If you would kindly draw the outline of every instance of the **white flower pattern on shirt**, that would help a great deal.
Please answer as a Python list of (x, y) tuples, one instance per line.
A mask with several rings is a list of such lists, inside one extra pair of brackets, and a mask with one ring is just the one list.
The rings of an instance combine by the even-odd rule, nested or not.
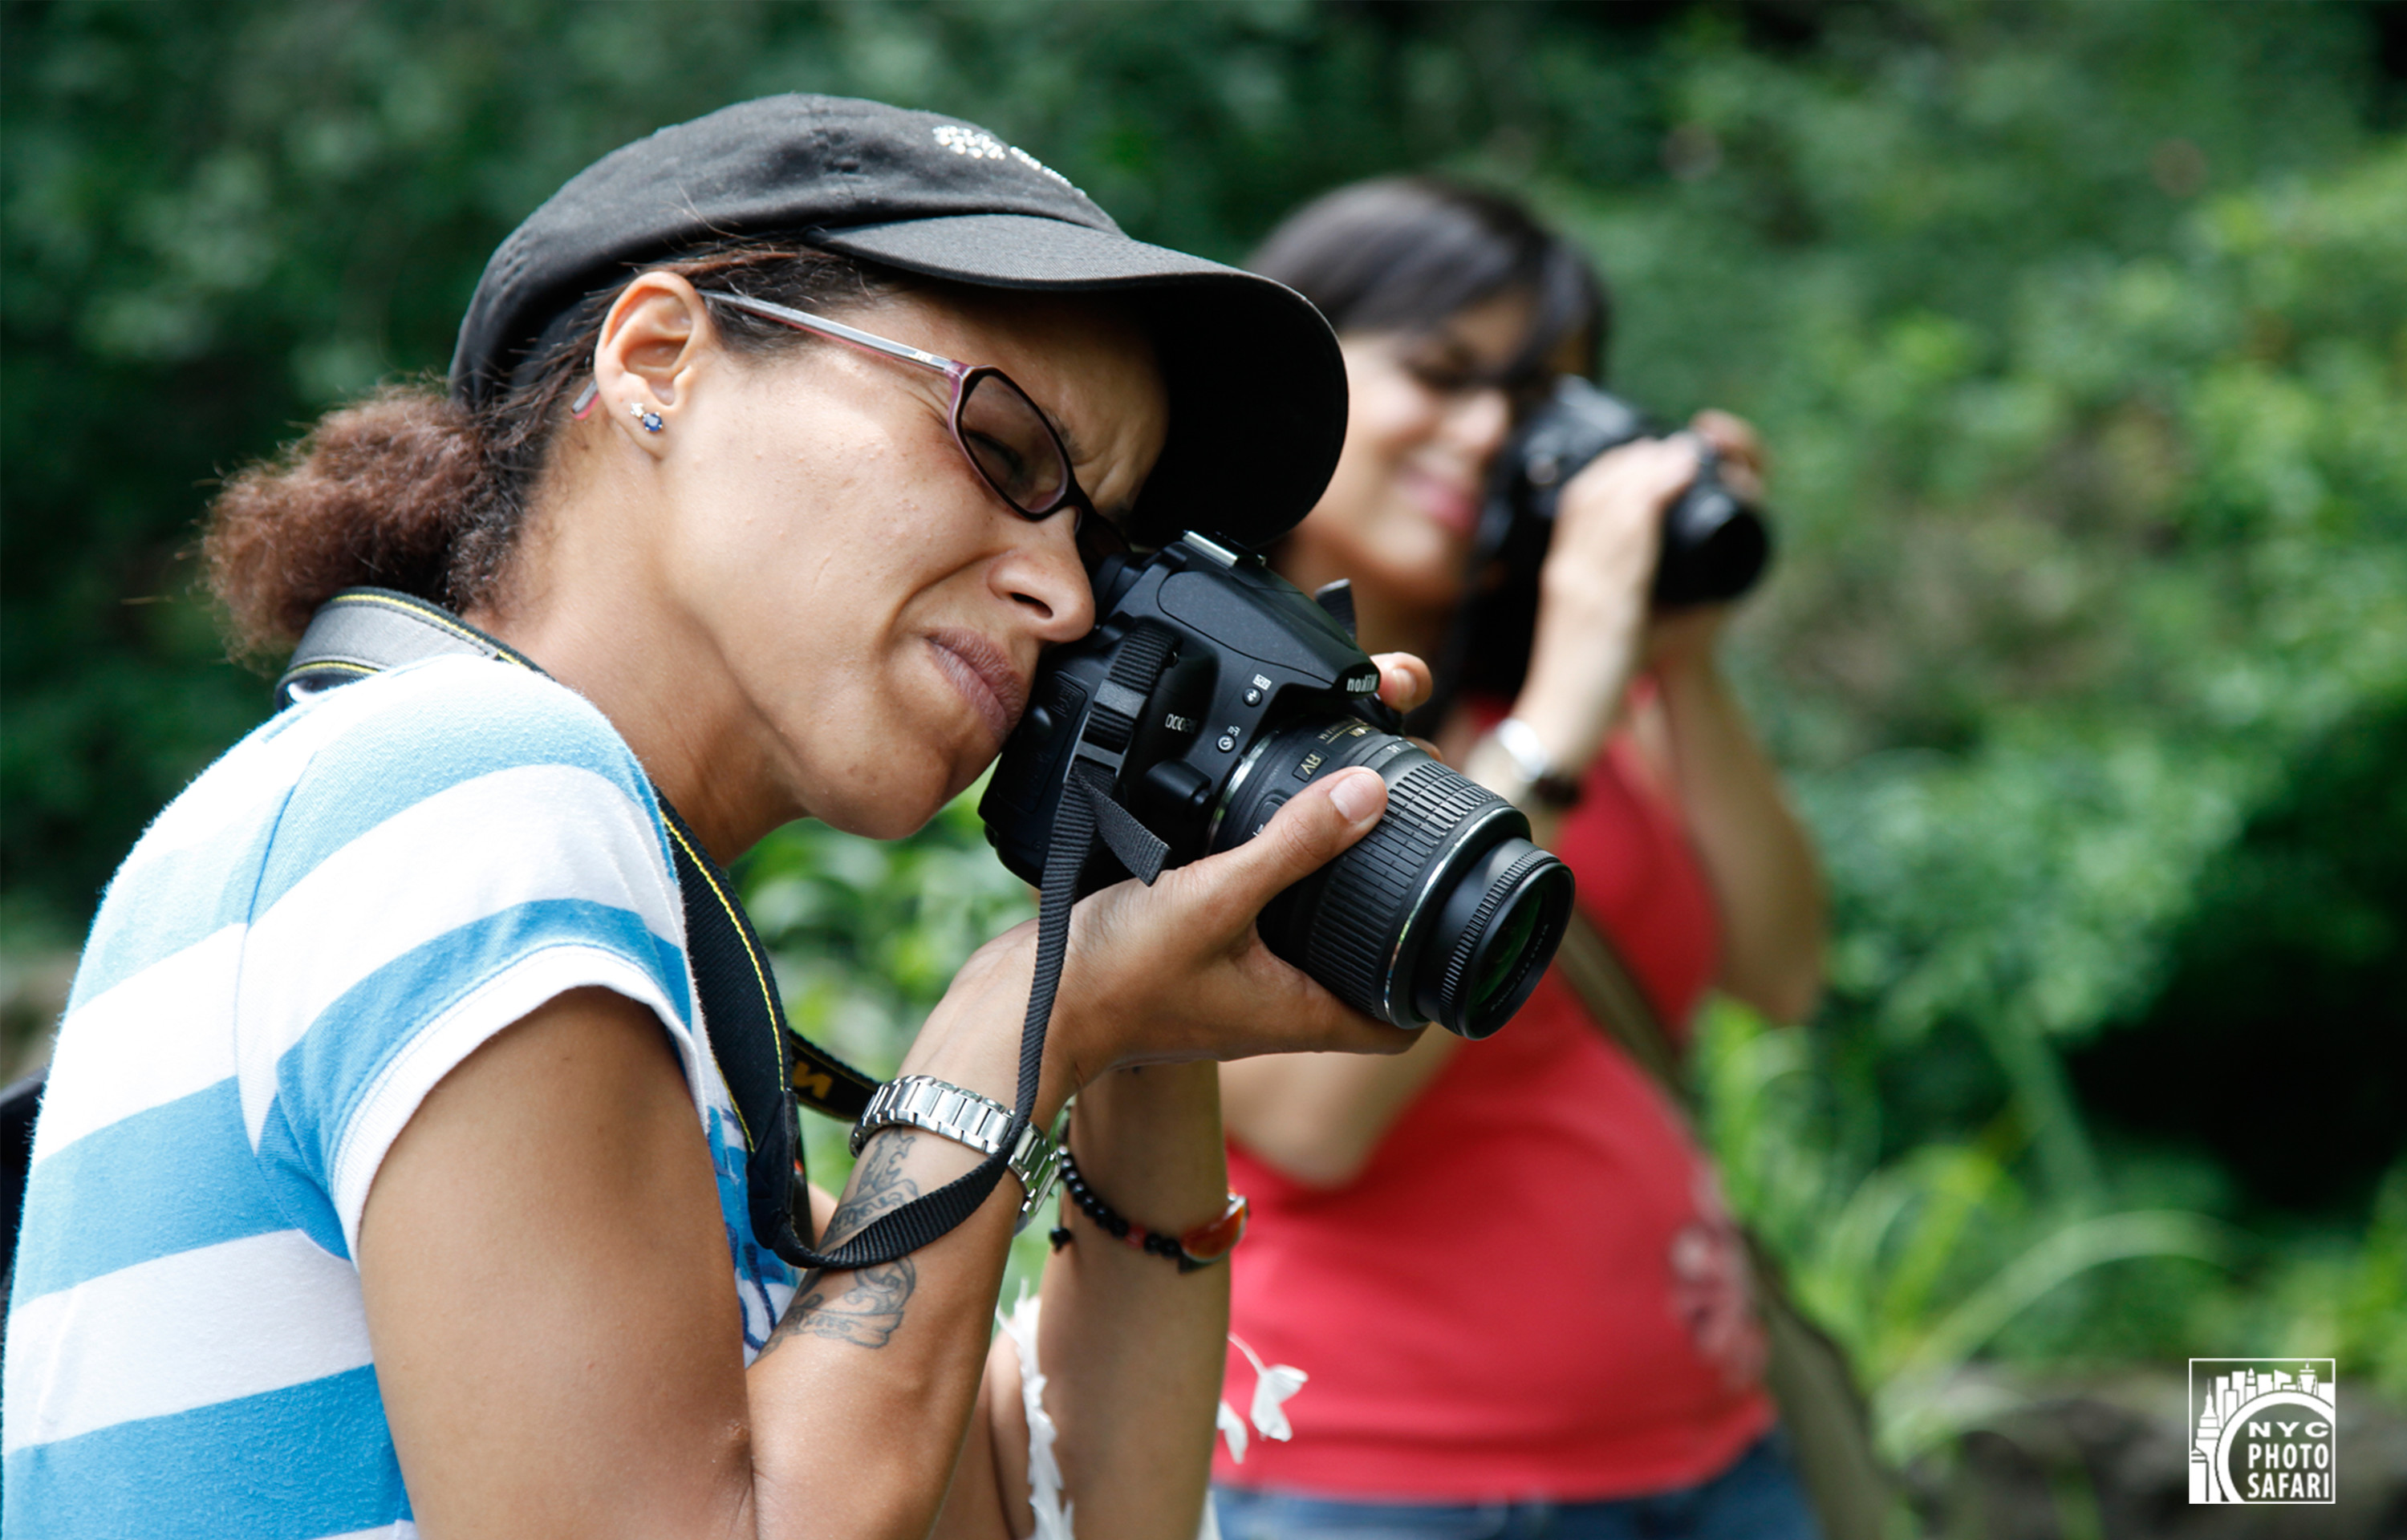
[(1667, 1251), (1672, 1278), (1671, 1307), (1685, 1326), (1699, 1355), (1718, 1369), (1728, 1386), (1736, 1391), (1759, 1382), (1767, 1356), (1767, 1344), (1755, 1309), (1751, 1270), (1745, 1241), (1722, 1197), (1711, 1168), (1699, 1168), (1693, 1188), (1698, 1216), (1675, 1234)]

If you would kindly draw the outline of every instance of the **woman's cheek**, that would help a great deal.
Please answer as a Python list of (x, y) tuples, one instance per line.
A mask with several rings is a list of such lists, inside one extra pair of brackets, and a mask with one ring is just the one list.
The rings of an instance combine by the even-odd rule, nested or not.
[(1426, 393), (1408, 381), (1382, 377), (1374, 383), (1355, 402), (1353, 423), (1370, 456), (1392, 466), (1433, 436), (1440, 419), (1430, 410)]

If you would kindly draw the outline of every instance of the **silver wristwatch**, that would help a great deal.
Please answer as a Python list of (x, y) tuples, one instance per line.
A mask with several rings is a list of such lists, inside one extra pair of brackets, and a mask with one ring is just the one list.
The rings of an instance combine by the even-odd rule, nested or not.
[[(857, 1157), (871, 1134), (885, 1126), (908, 1125), (939, 1135), (990, 1156), (1004, 1151), (1004, 1137), (1013, 1119), (1013, 1110), (991, 1099), (930, 1076), (902, 1076), (877, 1086), (850, 1136), (850, 1149)], [(1063, 1160), (1059, 1138), (1031, 1123), (1010, 1151), (1006, 1166), (1023, 1187), (1023, 1199), (1015, 1229), (1022, 1228), (1056, 1184)]]
[(1531, 802), (1560, 812), (1578, 803), (1582, 789), (1579, 778), (1557, 766), (1542, 736), (1517, 717), (1507, 716), (1495, 725), (1485, 742), (1500, 751), (1511, 770), (1500, 778), (1505, 784), (1492, 786), (1509, 801), (1525, 806)]

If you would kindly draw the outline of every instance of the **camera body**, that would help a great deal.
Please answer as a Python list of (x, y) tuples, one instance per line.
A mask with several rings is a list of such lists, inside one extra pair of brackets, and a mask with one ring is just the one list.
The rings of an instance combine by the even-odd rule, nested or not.
[[(1317, 603), (1249, 556), (1191, 532), (1143, 560), (1108, 557), (1090, 575), (1103, 618), (1086, 638), (1047, 654), (1022, 720), (1004, 746), (979, 808), (990, 841), (1012, 872), (1040, 883), (1062, 805), (1080, 760), (1108, 778), (1113, 800), (1167, 845), (1171, 866), (1232, 848), (1259, 833), (1281, 805), (1318, 777), (1356, 764), (1377, 770), (1389, 785), (1389, 808), (1380, 823), (1339, 857), (1275, 897), (1257, 922), (1265, 944), (1360, 1011), (1405, 1027), (1435, 1020), (1464, 1036), (1486, 1037), (1518, 1009), (1550, 958), (1570, 912), (1573, 879), (1560, 861), (1530, 843), (1527, 819), (1508, 803), (1446, 768), (1397, 731), (1400, 719), (1377, 699), (1380, 672), (1349, 634), (1350, 603), (1339, 589)], [(1128, 875), (1118, 860), (1099, 845), (1079, 879), (1081, 895)]]
[[(1457, 647), (1446, 661), (1448, 687), (1509, 697), (1518, 690), (1528, 665), (1542, 567), (1550, 543), (1563, 488), (1579, 472), (1612, 448), (1662, 431), (1632, 404), (1577, 376), (1565, 376), (1519, 427), (1498, 459), (1470, 558), (1474, 594), (1460, 614), (1456, 636), (1476, 642)], [(1771, 557), (1770, 530), (1761, 512), (1731, 489), (1719, 474), (1717, 458), (1705, 447), (1698, 474), (1665, 513), (1659, 563), (1651, 584), (1652, 602), (1662, 609), (1733, 600), (1758, 583)]]

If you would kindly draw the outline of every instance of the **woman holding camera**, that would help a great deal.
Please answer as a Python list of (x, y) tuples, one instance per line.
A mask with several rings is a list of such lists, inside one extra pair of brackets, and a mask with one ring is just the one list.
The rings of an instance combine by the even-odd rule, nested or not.
[[(691, 837), (722, 863), (796, 816), (886, 839), (916, 829), (991, 761), (1025, 702), (1039, 655), (1093, 622), (1081, 555), (1135, 524), (1205, 527), (1218, 507), (1271, 534), (1311, 505), (1342, 438), (1342, 367), (1325, 325), (1277, 285), (1130, 240), (1065, 179), (971, 125), (861, 102), (787, 96), (741, 105), (629, 146), (578, 175), (503, 245), (472, 298), (447, 395), (403, 388), (328, 416), (294, 451), (228, 484), (207, 536), (213, 581), (245, 643), (287, 646), (336, 590), (365, 583), (442, 602), (513, 654), (431, 657), (303, 699), (230, 752), (162, 814), (115, 878), (84, 955), (39, 1123), (7, 1331), (6, 1516), (9, 1534), (988, 1535), (1031, 1527), (1031, 1417), (1014, 1349), (989, 1330), (1021, 1184), (1009, 1177), (942, 1238), (871, 1266), (798, 1271), (756, 1227), (743, 1120), (697, 1000), (670, 840)], [(1380, 817), (1379, 778), (1359, 771), (1294, 799), (1254, 843), (1078, 906), (1033, 1111), (1040, 1129), (1078, 1092), (1071, 1137), (1090, 1188), (1166, 1235), (1206, 1224), (1227, 1203), (1213, 1059), (1273, 1051), (1395, 1051), (1405, 1036), (1355, 1015), (1259, 944), (1254, 912)], [(1196, 1531), (1224, 1343), (1227, 1276), (1109, 1244), (1078, 1214), (1045, 1278), (1039, 1341), (1060, 1480), (1087, 1533), (1188, 1537)], [(1009, 1109), (1036, 956), (1025, 927), (982, 949), (921, 1030), (904, 1068)], [(841, 1206), (813, 1194), (822, 1252), (981, 1164), (965, 1138), (899, 1123), (873, 1128)], [(1385, 687), (1402, 704), (1427, 686), (1417, 663), (1389, 659)]]
[[(1333, 1535), (1810, 1535), (1815, 1526), (1775, 1440), (1743, 1250), (1706, 1159), (1665, 1098), (1552, 973), (1503, 1034), (1476, 1043), (1430, 1030), (1406, 1053), (1373, 1062), (1316, 1053), (1225, 1067), (1221, 1079), (1237, 1179), (1254, 1201), (1255, 1229), (1235, 1274), (1233, 1330), (1263, 1360), (1293, 1363), (1312, 1378), (1291, 1412), (1293, 1437), (1219, 1462), (1220, 1519), (1230, 1540)], [(1819, 985), (1822, 908), (1813, 855), (1714, 657), (1726, 606), (1657, 612), (1648, 603), (1665, 512), (1713, 445), (1732, 486), (1751, 489), (1761, 458), (1752, 431), (1732, 417), (1705, 413), (1688, 433), (1613, 449), (1565, 486), (1533, 615), (1506, 618), (1468, 648), (1511, 647), (1510, 625), (1532, 628), (1526, 678), (1511, 699), (1452, 701), (1435, 730), (1447, 759), (1529, 811), (1539, 839), (1574, 868), (1582, 910), (1617, 950), (1663, 1022), (1684, 1025), (1710, 986), (1784, 1022), (1808, 1014)], [(1313, 298), (1339, 331), (1352, 392), (1347, 442), (1330, 487), (1274, 560), (1300, 586), (1350, 578), (1362, 643), (1444, 655), (1478, 574), (1465, 574), (1488, 477), (1517, 422), (1563, 376), (1593, 374), (1606, 338), (1604, 294), (1581, 256), (1509, 199), (1437, 179), (1363, 183), (1325, 196), (1273, 233), (1253, 265)]]

